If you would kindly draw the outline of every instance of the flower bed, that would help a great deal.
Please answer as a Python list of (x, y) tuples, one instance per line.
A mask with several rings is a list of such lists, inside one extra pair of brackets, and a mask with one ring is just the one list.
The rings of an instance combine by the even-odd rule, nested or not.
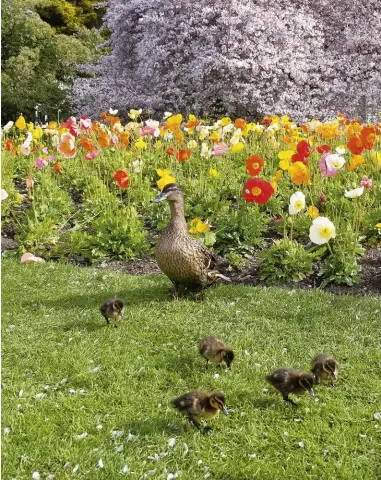
[(359, 267), (358, 258), (367, 247), (381, 245), (381, 157), (379, 125), (363, 125), (342, 115), (330, 122), (322, 123), (315, 120), (298, 126), (285, 116), (265, 117), (261, 123), (248, 123), (243, 119), (223, 118), (212, 124), (190, 115), (186, 120), (179, 114), (169, 114), (160, 122), (150, 119), (143, 121), (140, 110), (130, 110), (130, 122), (123, 125), (115, 112), (101, 114), (102, 123), (83, 116), (78, 121), (72, 117), (60, 124), (51, 121), (44, 129), (27, 123), (21, 115), (14, 125), (11, 121), (3, 129), (2, 200), (3, 227), (14, 232), (21, 252), (29, 251), (46, 258), (84, 259), (95, 264), (106, 258), (126, 260), (151, 250), (151, 236), (164, 228), (170, 216), (167, 206), (152, 206), (149, 202), (156, 190), (176, 181), (186, 193), (186, 215), (191, 233), (228, 259), (232, 266), (240, 266), (252, 253), (260, 251), (261, 278), (268, 283), (299, 281), (312, 274), (314, 262), (323, 262), (322, 279), (324, 283), (354, 284), (358, 279)]

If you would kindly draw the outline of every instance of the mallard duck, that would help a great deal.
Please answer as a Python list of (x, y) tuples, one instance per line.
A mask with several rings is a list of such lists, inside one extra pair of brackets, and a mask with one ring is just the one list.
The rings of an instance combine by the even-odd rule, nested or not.
[(307, 390), (313, 398), (315, 394), (313, 388), (314, 382), (314, 378), (310, 372), (301, 372), (295, 369), (289, 368), (282, 368), (276, 370), (266, 377), (266, 380), (278, 390), (282, 395), (284, 400), (294, 405), (298, 405), (289, 398), (289, 394), (303, 395)]
[(218, 339), (214, 336), (208, 336), (200, 342), (199, 348), (199, 352), (203, 358), (205, 358), (207, 362), (207, 366), (209, 365), (209, 361), (219, 364), (224, 360), (229, 369), (230, 365), (234, 358), (234, 354), (232, 350), (225, 345), (225, 343)]
[(113, 299), (105, 302), (101, 305), (100, 310), (101, 313), (105, 319), (107, 324), (110, 324), (110, 319), (113, 320), (114, 326), (117, 327), (117, 322), (120, 321), (123, 316), (124, 312), (124, 302), (119, 299)]
[(183, 193), (177, 184), (172, 183), (166, 185), (161, 193), (151, 200), (152, 203), (157, 203), (165, 200), (169, 202), (171, 213), (171, 218), (169, 223), (156, 245), (156, 260), (161, 270), (171, 281), (174, 285), (174, 294), (177, 298), (179, 285), (190, 286), (198, 286), (202, 289), (215, 282), (218, 277), (230, 282), (229, 278), (221, 274), (215, 267), (217, 260), (203, 243), (197, 239), (193, 238), (189, 233), (184, 214), (184, 197)]
[(316, 385), (319, 381), (319, 379), (331, 379), (332, 386), (334, 386), (334, 382), (337, 378), (338, 371), (339, 367), (338, 362), (331, 355), (323, 353), (318, 353), (312, 360), (312, 365), (311, 370), (315, 377)]
[(187, 416), (190, 423), (192, 424), (204, 434), (212, 429), (208, 427), (201, 429), (200, 420), (210, 420), (217, 416), (221, 410), (224, 415), (228, 415), (228, 412), (225, 406), (225, 396), (220, 392), (214, 392), (210, 394), (200, 391), (193, 391), (184, 394), (172, 400), (172, 405)]

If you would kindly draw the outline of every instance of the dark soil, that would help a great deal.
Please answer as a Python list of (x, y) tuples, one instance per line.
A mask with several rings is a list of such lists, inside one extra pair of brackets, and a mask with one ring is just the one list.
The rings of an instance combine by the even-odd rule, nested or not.
[[(323, 290), (331, 293), (338, 294), (349, 294), (360, 295), (376, 293), (381, 294), (381, 248), (369, 248), (365, 255), (360, 261), (361, 268), (360, 275), (360, 284), (353, 286), (342, 285), (328, 286)], [(145, 256), (129, 262), (104, 262), (99, 267), (133, 275), (154, 274), (160, 273), (160, 270), (153, 256)], [(234, 284), (261, 285), (259, 267), (259, 262), (257, 256), (246, 260), (246, 265), (238, 269), (221, 269), (221, 272), (230, 277)], [(316, 264), (314, 273), (307, 279), (299, 283), (290, 283), (281, 285), (290, 288), (304, 288), (306, 289), (319, 287), (322, 281), (320, 273), (320, 267)]]

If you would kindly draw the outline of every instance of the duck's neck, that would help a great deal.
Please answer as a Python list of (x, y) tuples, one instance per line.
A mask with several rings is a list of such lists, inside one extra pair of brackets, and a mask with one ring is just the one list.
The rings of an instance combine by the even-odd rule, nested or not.
[(188, 232), (187, 224), (186, 223), (184, 213), (184, 202), (183, 198), (178, 200), (169, 202), (170, 206), (171, 214), (171, 219), (168, 226), (168, 229), (173, 229), (177, 232)]

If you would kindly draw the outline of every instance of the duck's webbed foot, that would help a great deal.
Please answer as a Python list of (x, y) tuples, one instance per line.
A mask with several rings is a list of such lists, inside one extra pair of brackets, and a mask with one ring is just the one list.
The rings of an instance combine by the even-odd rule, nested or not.
[(289, 395), (283, 395), (284, 402), (285, 401), (290, 403), (294, 406), (298, 406), (299, 405), (287, 396)]

